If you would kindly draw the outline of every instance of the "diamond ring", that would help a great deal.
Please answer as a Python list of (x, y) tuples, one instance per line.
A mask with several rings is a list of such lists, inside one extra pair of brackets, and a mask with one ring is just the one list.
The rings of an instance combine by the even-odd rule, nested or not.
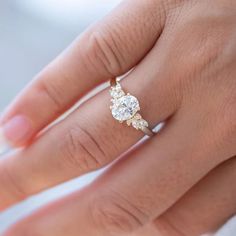
[(128, 126), (132, 125), (135, 129), (140, 130), (149, 136), (153, 136), (155, 134), (150, 128), (149, 130), (149, 125), (147, 121), (143, 119), (139, 112), (140, 111), (140, 107), (138, 99), (134, 96), (128, 93), (125, 93), (121, 86), (118, 79), (114, 78), (110, 81), (111, 85), (110, 94), (112, 98), (111, 101), (112, 105), (110, 106), (111, 112), (113, 117), (121, 123), (126, 122)]

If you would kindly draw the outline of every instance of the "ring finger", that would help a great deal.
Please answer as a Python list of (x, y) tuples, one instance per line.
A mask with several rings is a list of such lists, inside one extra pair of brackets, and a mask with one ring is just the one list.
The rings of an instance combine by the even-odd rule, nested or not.
[[(90, 171), (100, 168), (113, 160), (124, 152), (139, 140), (144, 135), (140, 132), (115, 121), (110, 114), (109, 105), (109, 94), (106, 88), (104, 91), (89, 100), (76, 111), (67, 118), (47, 132), (28, 148), (20, 152), (2, 160), (0, 164), (0, 189), (1, 193), (0, 200), (0, 207), (3, 208), (30, 195)], [(180, 102), (179, 96), (176, 95), (176, 85), (172, 83), (168, 83), (169, 76), (166, 71), (161, 62), (161, 58), (156, 58), (158, 47), (155, 47), (149, 54), (126, 78), (122, 83), (123, 87), (132, 94), (136, 96), (140, 99), (141, 111), (144, 118), (149, 121), (152, 127), (158, 123), (166, 119), (174, 113)], [(154, 60), (161, 67), (153, 67)]]

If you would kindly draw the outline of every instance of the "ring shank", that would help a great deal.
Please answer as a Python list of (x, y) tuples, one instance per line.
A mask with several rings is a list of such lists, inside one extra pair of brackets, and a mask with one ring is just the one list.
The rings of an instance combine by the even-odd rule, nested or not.
[(150, 129), (146, 127), (145, 126), (142, 130), (144, 134), (145, 134), (150, 137), (153, 137), (155, 134), (155, 132), (154, 132)]
[(112, 86), (116, 86), (117, 82), (116, 78), (112, 78), (110, 81), (110, 85)]

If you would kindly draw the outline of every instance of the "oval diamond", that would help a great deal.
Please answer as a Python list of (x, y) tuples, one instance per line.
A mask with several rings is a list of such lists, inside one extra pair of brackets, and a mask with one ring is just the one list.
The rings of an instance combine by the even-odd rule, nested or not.
[(131, 95), (126, 95), (116, 100), (115, 100), (113, 105), (112, 108), (112, 113), (113, 117), (119, 121), (124, 121), (128, 120), (133, 117), (136, 113), (136, 112), (140, 110), (139, 103), (136, 97), (135, 97)]

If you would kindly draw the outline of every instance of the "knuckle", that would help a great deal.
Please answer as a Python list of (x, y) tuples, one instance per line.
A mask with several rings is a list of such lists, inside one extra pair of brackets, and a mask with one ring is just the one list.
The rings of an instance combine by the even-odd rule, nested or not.
[(114, 32), (110, 32), (105, 30), (106, 29), (100, 30), (96, 30), (90, 31), (87, 35), (87, 46), (86, 48), (87, 50), (85, 54), (88, 56), (86, 58), (89, 66), (90, 65), (92, 64), (97, 71), (102, 73), (103, 74), (108, 75), (112, 77), (122, 74), (124, 71), (125, 64), (124, 64), (120, 48), (117, 43), (115, 37)]
[(91, 201), (90, 207), (91, 206), (90, 211), (92, 219), (95, 224), (100, 230), (110, 234), (115, 235), (123, 233), (130, 233), (136, 229), (144, 224), (146, 220), (146, 216), (145, 216), (131, 204), (126, 200), (124, 198), (120, 197), (116, 194), (112, 194), (108, 193), (108, 194), (101, 196), (97, 197)]
[(85, 172), (99, 168), (100, 168), (106, 164), (106, 155), (100, 146), (98, 141), (93, 137), (93, 135), (86, 130), (81, 127), (82, 126), (77, 125), (77, 126), (69, 129), (63, 140), (60, 148), (63, 158), (63, 162), (69, 164), (69, 166), (73, 168), (78, 169), (83, 172)]
[[(224, 50), (223, 45), (225, 45), (225, 41), (227, 40), (227, 34), (222, 34), (222, 26), (224, 27), (225, 19), (222, 19), (222, 16), (217, 14), (214, 8), (210, 9), (204, 16), (201, 11), (206, 8), (206, 4), (209, 4), (201, 1), (190, 1), (191, 4), (187, 4), (182, 13), (180, 17), (177, 18), (176, 26), (172, 33), (175, 33), (175, 48), (186, 56), (186, 63), (198, 62), (200, 58), (204, 61), (201, 63), (209, 63), (221, 55), (222, 51)], [(218, 20), (220, 17), (222, 20), (222, 24), (218, 24)], [(190, 10), (192, 14), (188, 14)], [(191, 37), (188, 36), (191, 35)]]
[[(61, 109), (64, 105), (64, 88), (63, 83), (64, 85), (64, 80), (60, 80), (63, 81), (61, 84), (55, 83), (55, 81), (51, 82), (53, 80), (47, 79), (50, 77), (46, 76), (48, 77), (41, 77), (43, 78), (38, 88), (39, 93), (43, 95), (47, 100), (49, 104), (52, 104), (52, 106), (50, 106), (54, 108), (54, 113), (59, 113)], [(60, 75), (60, 78), (62, 78), (62, 72)]]

